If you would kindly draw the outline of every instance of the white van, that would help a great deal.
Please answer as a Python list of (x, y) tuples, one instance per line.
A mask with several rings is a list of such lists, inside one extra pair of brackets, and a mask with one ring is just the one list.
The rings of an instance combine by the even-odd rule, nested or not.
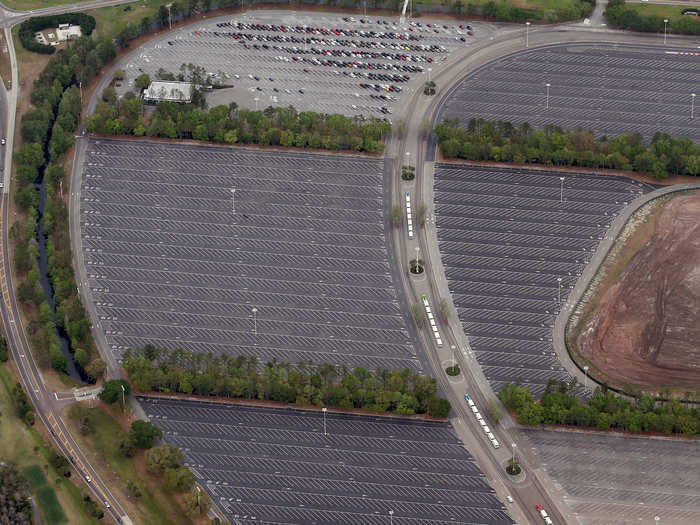
[(492, 439), (491, 442), (494, 448), (498, 449), (500, 447), (499, 443), (496, 439)]

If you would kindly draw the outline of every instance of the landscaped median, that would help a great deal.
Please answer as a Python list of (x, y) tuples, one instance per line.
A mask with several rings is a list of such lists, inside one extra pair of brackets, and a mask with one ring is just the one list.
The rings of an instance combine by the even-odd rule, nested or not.
[(197, 354), (179, 349), (171, 351), (148, 345), (138, 350), (128, 350), (123, 357), (123, 365), (135, 389), (145, 392), (177, 393), (207, 397), (232, 398), (273, 401), (301, 405), (381, 412), (410, 416), (415, 414), (447, 419), (451, 408), (449, 401), (438, 396), (435, 379), (408, 369), (397, 371), (378, 369), (374, 373), (360, 366), (351, 370), (344, 366), (304, 362), (295, 364), (273, 361), (261, 365), (256, 357), (228, 357), (224, 355), (216, 357), (211, 354)]
[(573, 394), (576, 386), (575, 379), (570, 383), (551, 379), (548, 384), (543, 396), (537, 402), (527, 387), (514, 383), (505, 383), (498, 394), (505, 407), (516, 414), (518, 423), (524, 425), (566, 425), (601, 430), (613, 430), (640, 433), (680, 434), (690, 436), (700, 434), (700, 407), (697, 403), (692, 406), (685, 406), (677, 399), (662, 401), (647, 395), (638, 395), (634, 401), (629, 401), (614, 394), (603, 387), (597, 387), (592, 397), (585, 401)]

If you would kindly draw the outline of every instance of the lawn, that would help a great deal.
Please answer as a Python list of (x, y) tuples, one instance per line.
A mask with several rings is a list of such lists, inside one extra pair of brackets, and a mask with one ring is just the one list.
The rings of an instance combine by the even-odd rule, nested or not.
[[(87, 436), (80, 434), (74, 421), (66, 418), (72, 434), (78, 441), (81, 448), (88, 456), (92, 465), (96, 468), (103, 480), (108, 483), (115, 496), (126, 508), (127, 513), (135, 522), (147, 525), (190, 525), (194, 522), (185, 516), (178, 503), (162, 486), (162, 478), (153, 476), (144, 469), (144, 454), (141, 450), (134, 458), (124, 458), (119, 451), (119, 444), (127, 435), (117, 420), (101, 408), (90, 408), (93, 432)], [(127, 479), (138, 485), (142, 495), (137, 502), (127, 494), (126, 488)], [(108, 469), (104, 464), (106, 460)]]
[(15, 416), (14, 408), (9, 393), (15, 381), (7, 370), (8, 364), (0, 367), (0, 444), (0, 460), (15, 464), (28, 480), (32, 495), (37, 503), (42, 519), (42, 523), (49, 524), (66, 523), (80, 525), (98, 525), (100, 522), (94, 520), (85, 514), (82, 504), (82, 495), (80, 489), (57, 473), (48, 463), (47, 459), (49, 450), (45, 441), (34, 428), (29, 428)]
[(632, 9), (642, 16), (656, 16), (663, 19), (673, 20), (683, 18), (682, 11), (689, 8), (689, 6), (680, 6), (670, 5), (638, 3), (625, 3), (625, 9)]
[(138, 24), (142, 18), (147, 17), (154, 22), (160, 6), (168, 4), (169, 0), (145, 0), (128, 4), (112, 7), (107, 7), (86, 11), (86, 14), (93, 16), (96, 21), (95, 35), (100, 36), (105, 36), (114, 37), (124, 28), (127, 23), (132, 22)]
[(77, 4), (87, 0), (3, 0), (3, 4), (6, 8), (18, 11), (25, 11), (37, 9), (46, 8), (69, 4)]

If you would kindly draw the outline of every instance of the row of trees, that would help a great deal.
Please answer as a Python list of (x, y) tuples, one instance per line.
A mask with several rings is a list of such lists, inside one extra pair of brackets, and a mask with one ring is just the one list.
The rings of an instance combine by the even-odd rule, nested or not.
[[(611, 26), (619, 28), (642, 32), (663, 32), (665, 27), (663, 16), (652, 14), (643, 14), (633, 7), (629, 7), (625, 4), (625, 0), (610, 0), (607, 5), (604, 15)], [(696, 35), (700, 34), (700, 18), (697, 16), (682, 16), (671, 18), (666, 26), (666, 30), (671, 33)], [(686, 10), (700, 14), (697, 9), (689, 9), (676, 6), (679, 11)]]
[(81, 13), (67, 13), (56, 15), (30, 18), (19, 25), (18, 36), (21, 43), (24, 48), (30, 51), (45, 54), (53, 54), (56, 50), (55, 46), (43, 44), (37, 41), (34, 37), (35, 33), (44, 29), (51, 28), (57, 28), (59, 24), (65, 24), (80, 25), (82, 35), (90, 35), (94, 30), (96, 23), (95, 19), (91, 16)]
[(470, 160), (540, 164), (558, 166), (575, 166), (591, 168), (604, 168), (643, 172), (657, 179), (666, 178), (669, 173), (680, 175), (700, 175), (700, 147), (687, 137), (673, 138), (664, 133), (656, 133), (649, 144), (645, 144), (643, 137), (637, 133), (620, 135), (610, 139), (604, 136), (596, 138), (593, 132), (579, 128), (572, 130), (562, 130), (559, 126), (547, 125), (541, 130), (535, 130), (526, 122), (516, 126), (509, 122), (485, 120), (473, 117), (465, 128), (461, 127), (458, 119), (444, 121), (436, 125), (435, 130), (441, 152), (447, 158), (459, 157)]
[(576, 383), (574, 379), (570, 384), (564, 381), (550, 380), (544, 393), (539, 402), (535, 401), (531, 393), (526, 387), (513, 383), (506, 383), (499, 392), (499, 397), (506, 407), (517, 414), (518, 423), (525, 425), (560, 424), (596, 428), (600, 430), (623, 430), (633, 432), (650, 432), (668, 434), (678, 434), (695, 435), (700, 433), (700, 406), (685, 406), (677, 399), (661, 402), (651, 396), (638, 394), (633, 402), (615, 395), (604, 387), (598, 387), (591, 398), (586, 403), (574, 394)]
[(261, 365), (256, 357), (231, 357), (189, 352), (181, 349), (171, 350), (148, 345), (140, 349), (126, 351), (123, 364), (135, 389), (145, 391), (172, 392), (210, 396), (267, 400), (318, 406), (335, 406), (409, 415), (422, 414), (443, 418), (449, 416), (450, 404), (446, 399), (438, 397), (435, 379), (410, 370), (394, 371), (379, 369), (373, 372), (361, 367), (350, 370), (345, 366), (304, 362), (294, 365), (273, 360)]
[[(65, 154), (73, 146), (75, 129), (81, 112), (81, 95), (77, 84), (85, 83), (98, 74), (103, 65), (109, 63), (116, 55), (116, 48), (110, 39), (97, 40), (85, 35), (52, 56), (34, 84), (30, 97), (33, 106), (23, 115), (20, 128), (23, 144), (15, 155), (17, 185), (14, 198), (18, 208), (26, 213), (26, 218), (15, 222), (8, 233), (14, 244), (14, 266), (20, 277), (17, 296), (28, 317), (27, 330), (30, 342), (36, 351), (40, 364), (63, 371), (68, 363), (62, 351), (57, 329), (65, 332), (78, 365), (93, 381), (102, 376), (105, 366), (95, 350), (90, 331), (90, 323), (77, 292), (73, 270), (68, 223), (68, 212), (62, 193), (62, 184), (66, 177), (63, 165)], [(41, 227), (45, 236), (48, 268), (56, 311), (55, 315), (41, 285), (41, 274), (38, 263), (39, 200), (42, 182), (46, 195)]]
[(299, 112), (293, 107), (270, 107), (260, 111), (241, 109), (235, 103), (217, 106), (208, 111), (202, 109), (195, 104), (180, 104), (173, 102), (160, 102), (149, 117), (144, 116), (144, 102), (129, 92), (121, 100), (107, 90), (102, 102), (98, 104), (94, 113), (85, 119), (86, 129), (91, 132), (109, 135), (127, 135), (190, 139), (231, 144), (235, 143), (304, 148), (318, 148), (330, 150), (350, 150), (382, 153), (384, 146), (384, 138), (391, 132), (391, 123), (382, 120), (357, 117), (348, 117), (338, 114), (321, 114), (310, 111)]

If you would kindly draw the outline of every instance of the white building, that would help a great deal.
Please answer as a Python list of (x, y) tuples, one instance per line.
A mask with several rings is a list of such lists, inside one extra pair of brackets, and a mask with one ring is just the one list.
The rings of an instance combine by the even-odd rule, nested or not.
[(143, 95), (144, 101), (154, 103), (165, 101), (187, 103), (191, 102), (192, 96), (192, 83), (186, 82), (164, 81), (152, 81), (148, 88), (144, 91)]
[(57, 39), (60, 42), (73, 39), (81, 36), (81, 30), (79, 25), (59, 24), (58, 28), (56, 29)]

